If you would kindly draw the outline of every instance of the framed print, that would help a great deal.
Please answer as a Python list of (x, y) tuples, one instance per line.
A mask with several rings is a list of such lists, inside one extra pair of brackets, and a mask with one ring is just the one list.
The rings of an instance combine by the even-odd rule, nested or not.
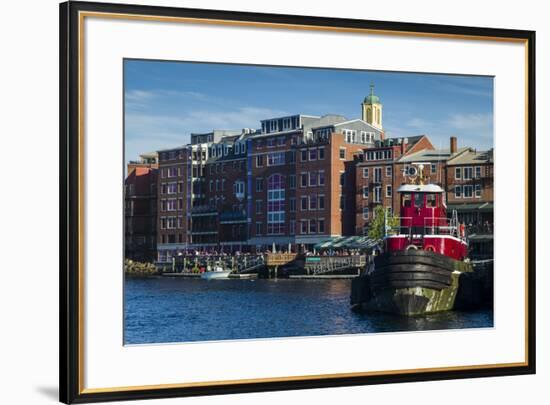
[(535, 32), (528, 31), (145, 6), (68, 2), (60, 5), (60, 401), (69, 403), (185, 396), (525, 374), (535, 373)]

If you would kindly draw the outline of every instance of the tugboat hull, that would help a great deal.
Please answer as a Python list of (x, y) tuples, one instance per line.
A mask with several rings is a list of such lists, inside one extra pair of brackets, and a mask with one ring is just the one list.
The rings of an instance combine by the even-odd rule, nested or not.
[(437, 253), (420, 250), (404, 250), (384, 254), (376, 258), (374, 264), (374, 270), (367, 274), (353, 280), (352, 289), (352, 305), (357, 309), (368, 311), (378, 311), (410, 316), (452, 310), (454, 306), (459, 286), (460, 273), (472, 271), (472, 267), (468, 264)]

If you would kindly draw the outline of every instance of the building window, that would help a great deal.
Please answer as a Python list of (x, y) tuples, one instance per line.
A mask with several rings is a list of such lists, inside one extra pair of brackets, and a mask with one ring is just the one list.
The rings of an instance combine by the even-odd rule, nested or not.
[(293, 151), (289, 151), (288, 156), (288, 163), (295, 163), (296, 161), (296, 151), (292, 150)]
[(256, 235), (261, 235), (262, 233), (262, 223), (260, 222), (256, 222)]
[(233, 186), (234, 190), (234, 193), (237, 198), (240, 199), (244, 198), (245, 188), (245, 186), (244, 181), (236, 181)]
[(462, 198), (462, 186), (458, 185), (455, 185), (454, 190), (455, 198)]
[(166, 229), (176, 229), (177, 225), (177, 221), (176, 217), (167, 217), (166, 220)]
[(377, 183), (381, 183), (382, 181), (382, 169), (378, 167), (376, 168), (374, 168), (374, 182)]
[(268, 138), (267, 141), (267, 147), (270, 148), (274, 147), (275, 145), (275, 138)]
[(262, 205), (262, 200), (256, 200), (256, 214), (261, 214), (263, 210)]
[(277, 130), (277, 120), (271, 120), (270, 123), (270, 132), (278, 131)]
[(318, 185), (320, 186), (324, 186), (325, 184), (325, 179), (324, 174), (325, 174), (323, 170), (320, 170), (318, 174)]
[(477, 198), (481, 198), (482, 196), (482, 191), (481, 184), (476, 184), (475, 187), (475, 197)]
[(301, 161), (303, 162), (308, 160), (308, 154), (307, 149), (302, 149), (300, 152), (301, 157)]
[(318, 222), (318, 233), (322, 234), (325, 233), (325, 220), (323, 219), (319, 219)]
[(293, 175), (289, 175), (289, 188), (291, 189), (295, 189), (296, 187), (296, 175), (292, 174)]
[(167, 194), (176, 194), (177, 192), (177, 183), (168, 183), (167, 186)]
[(317, 160), (317, 149), (314, 148), (309, 150), (309, 159), (310, 161)]
[(344, 160), (345, 160), (346, 156), (346, 148), (340, 148), (339, 151), (339, 159)]
[(176, 167), (172, 167), (168, 169), (168, 176), (169, 178), (173, 177), (177, 177), (178, 173), (178, 168)]
[(477, 178), (481, 178), (481, 168), (480, 166), (476, 166), (475, 169), (475, 177)]
[(309, 219), (309, 233), (317, 233), (317, 221), (315, 219), (311, 219), (310, 221)]
[(278, 152), (276, 153), (271, 153), (267, 155), (267, 166), (275, 166), (284, 165), (285, 163), (285, 156), (284, 152)]
[(285, 188), (284, 177), (279, 174), (273, 174), (268, 179), (268, 185), (267, 228), (267, 234), (282, 234), (285, 230)]
[(213, 190), (213, 180), (210, 180), (209, 185), (209, 191), (212, 192)]
[(369, 176), (369, 168), (363, 168), (363, 178), (368, 178)]
[(258, 149), (262, 149), (263, 145), (263, 141), (260, 139), (261, 140), (257, 140), (256, 143), (256, 148)]
[(380, 186), (378, 186), (374, 188), (374, 197), (373, 201), (377, 203), (380, 203), (381, 201), (381, 191), (382, 187)]
[(369, 208), (367, 207), (363, 207), (363, 218), (364, 220), (368, 220), (369, 218)]
[(300, 230), (301, 234), (307, 234), (308, 228), (308, 224), (307, 220), (302, 220), (300, 224), (301, 224), (301, 228)]
[(301, 210), (304, 211), (308, 209), (308, 197), (306, 196), (302, 196), (300, 200), (301, 206)]
[(262, 167), (263, 165), (263, 155), (257, 155), (256, 158), (256, 167)]
[(309, 185), (310, 187), (317, 186), (317, 172), (310, 172), (309, 175)]
[(367, 199), (369, 195), (369, 190), (368, 186), (363, 186), (362, 192), (364, 200), (365, 199)]
[(436, 168), (437, 168), (436, 164), (431, 164), (431, 173), (434, 174), (436, 173)]
[(289, 199), (289, 211), (291, 212), (295, 212), (296, 210), (296, 199), (293, 197)]
[(262, 192), (263, 190), (263, 178), (256, 178), (256, 192)]
[(176, 199), (170, 199), (166, 201), (166, 211), (176, 211)]
[[(280, 146), (284, 146), (286, 143), (286, 139), (283, 135), (283, 137), (278, 137), (277, 140), (277, 145)], [(288, 121), (290, 121), (289, 119)]]
[(462, 177), (462, 171), (460, 167), (456, 167), (458, 168), (455, 168), (455, 179), (461, 179)]
[(318, 198), (318, 209), (320, 210), (324, 210), (325, 206), (325, 200), (324, 195), (319, 195)]
[(463, 179), (465, 180), (469, 180), (473, 178), (473, 168), (471, 167), (465, 167), (463, 170)]
[(386, 196), (387, 198), (391, 198), (392, 196), (392, 186), (390, 185), (386, 185)]
[(391, 177), (392, 175), (392, 166), (386, 166), (386, 177)]
[(309, 210), (317, 210), (317, 196), (313, 195), (310, 195), (309, 198)]
[(295, 220), (291, 220), (289, 223), (289, 234), (291, 235), (295, 235), (296, 231), (296, 222)]
[(303, 187), (307, 187), (308, 181), (308, 174), (306, 173), (301, 173), (300, 176), (300, 186)]
[(472, 198), (473, 196), (473, 186), (471, 185), (465, 185), (464, 187), (463, 185), (463, 190), (464, 198)]
[(318, 150), (318, 159), (320, 160), (324, 160), (325, 154), (325, 149), (324, 147), (320, 147)]

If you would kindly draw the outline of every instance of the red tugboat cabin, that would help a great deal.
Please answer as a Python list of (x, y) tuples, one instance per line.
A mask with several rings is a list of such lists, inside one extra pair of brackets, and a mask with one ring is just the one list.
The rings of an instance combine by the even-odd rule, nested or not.
[(431, 251), (458, 260), (463, 260), (467, 257), (468, 247), (464, 232), (464, 226), (458, 223), (455, 211), (451, 219), (447, 218), (444, 190), (440, 186), (433, 184), (404, 184), (397, 191), (400, 195), (400, 214), (398, 226), (386, 226), (386, 234), (384, 239), (385, 251), (388, 252), (413, 249)]

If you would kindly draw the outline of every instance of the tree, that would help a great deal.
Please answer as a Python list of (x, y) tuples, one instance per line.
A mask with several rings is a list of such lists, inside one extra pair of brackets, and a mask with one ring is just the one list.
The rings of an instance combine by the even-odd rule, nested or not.
[[(368, 237), (373, 240), (381, 240), (385, 235), (385, 212), (386, 208), (381, 205), (377, 205), (374, 210), (373, 217), (369, 224), (368, 231)], [(394, 227), (395, 226), (399, 226), (399, 218), (388, 213), (387, 218), (388, 226)]]

